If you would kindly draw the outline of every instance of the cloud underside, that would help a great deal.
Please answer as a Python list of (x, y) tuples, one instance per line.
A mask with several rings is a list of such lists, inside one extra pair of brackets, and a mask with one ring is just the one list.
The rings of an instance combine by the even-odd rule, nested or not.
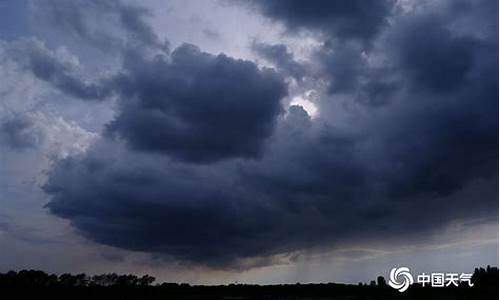
[[(85, 153), (59, 160), (53, 165), (43, 189), (51, 197), (47, 207), (51, 213), (66, 219), (84, 236), (100, 243), (215, 267), (233, 267), (239, 260), (293, 252), (382, 237), (418, 238), (456, 219), (483, 216), (497, 216), (498, 182), (498, 61), (497, 2), (484, 0), (473, 6), (465, 2), (445, 2), (408, 13), (401, 10), (394, 1), (317, 1), (254, 1), (243, 5), (265, 17), (284, 25), (288, 34), (304, 31), (315, 32), (322, 42), (312, 54), (311, 61), (298, 63), (284, 45), (253, 44), (253, 51), (275, 64), (275, 69), (258, 68), (254, 62), (204, 52), (194, 45), (182, 45), (172, 50), (157, 37), (145, 21), (147, 10), (114, 2), (98, 11), (102, 14), (113, 13), (127, 37), (140, 36), (132, 43), (116, 42), (112, 48), (121, 55), (123, 63), (119, 72), (93, 81), (83, 80), (72, 65), (61, 60), (41, 43), (25, 42), (20, 49), (27, 55), (17, 59), (37, 77), (68, 95), (87, 101), (117, 100), (115, 119), (105, 126), (103, 134)], [(320, 113), (312, 119), (301, 106), (286, 106), (288, 76), (300, 83), (325, 82), (325, 91), (316, 104)], [(85, 22), (85, 11), (95, 9), (91, 4), (71, 19), (72, 6), (48, 6), (44, 9), (66, 24), (73, 35), (93, 45), (103, 46)], [(8, 122), (0, 128), (3, 137), (16, 147), (33, 147), (33, 139), (27, 132), (28, 122), (22, 120)], [(349, 114), (349, 124), (338, 124), (336, 118), (339, 98), (346, 99), (363, 112)], [(457, 25), (461, 21), (484, 30), (478, 34)]]

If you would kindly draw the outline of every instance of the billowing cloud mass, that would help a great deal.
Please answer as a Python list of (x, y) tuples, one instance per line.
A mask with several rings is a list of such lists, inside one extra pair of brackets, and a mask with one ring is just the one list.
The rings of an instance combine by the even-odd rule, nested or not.
[(332, 1), (324, 0), (308, 2), (297, 0), (284, 1), (276, 0), (267, 1), (263, 0), (248, 1), (266, 16), (277, 21), (284, 23), (287, 28), (291, 31), (302, 30), (318, 30), (326, 34), (342, 39), (370, 40), (387, 22), (386, 18), (390, 15), (395, 1), (391, 0), (375, 1), (368, 1), (356, 0), (345, 3), (341, 1)]
[(286, 45), (281, 44), (271, 45), (255, 41), (254, 41), (252, 45), (252, 49), (260, 56), (266, 60), (276, 65), (276, 67), (280, 70), (286, 75), (290, 76), (300, 81), (306, 74), (306, 67), (302, 64), (295, 61), (292, 53), (287, 49)]
[(0, 124), (0, 140), (3, 145), (17, 149), (23, 149), (35, 147), (39, 142), (40, 136), (34, 129), (33, 122), (28, 118), (21, 116), (16, 116), (18, 117), (13, 117), (6, 120)]
[(146, 22), (144, 17), (151, 15), (150, 11), (140, 6), (125, 3), (118, 0), (105, 1), (93, 0), (86, 1), (84, 0), (70, 1), (72, 2), (57, 0), (44, 0), (37, 1), (32, 4), (35, 15), (53, 25), (56, 30), (63, 31), (71, 37), (85, 42), (101, 50), (115, 52), (120, 50), (128, 44), (132, 44), (163, 49), (167, 51), (169, 46), (167, 41), (161, 41)]
[(29, 60), (29, 66), (35, 76), (42, 80), (49, 82), (64, 92), (76, 97), (84, 99), (101, 99), (107, 97), (111, 91), (105, 87), (102, 87), (93, 83), (86, 83), (71, 72), (77, 67), (72, 62), (61, 60), (60, 57), (61, 53), (52, 53), (45, 47), (38, 42), (34, 41), (27, 45), (27, 56)]
[(202, 52), (194, 45), (183, 45), (173, 51), (169, 62), (166, 57), (157, 56), (148, 61), (136, 54), (128, 54), (125, 59), (125, 74), (118, 79), (122, 100), (119, 116), (108, 126), (109, 132), (128, 141), (132, 147), (140, 150), (164, 152), (182, 160), (197, 162), (210, 162), (233, 157), (256, 157), (260, 155), (265, 139), (271, 135), (277, 117), (282, 111), (280, 100), (286, 95), (286, 87), (282, 80), (273, 70), (267, 69), (259, 70), (253, 62), (232, 59), (222, 54), (215, 56)]
[[(273, 255), (293, 254), (312, 249), (326, 249), (347, 243), (386, 239), (410, 241), (431, 233), (456, 220), (481, 217), (498, 218), (498, 2), (481, 0), (474, 4), (460, 1), (423, 2), (408, 10), (395, 1), (252, 1), (241, 5), (246, 9), (284, 26), (287, 35), (308, 34), (319, 41), (306, 61), (297, 62), (287, 45), (254, 42), (251, 49), (274, 65), (276, 69), (260, 68), (252, 61), (207, 53), (195, 45), (185, 44), (170, 49), (164, 46), (146, 21), (147, 10), (114, 2), (101, 9), (102, 13), (119, 17), (116, 23), (136, 39), (121, 37), (117, 47), (121, 64), (116, 72), (89, 80), (52, 53), (48, 46), (32, 45), (25, 67), (37, 77), (65, 95), (84, 100), (115, 101), (115, 115), (87, 151), (58, 160), (52, 165), (43, 189), (49, 197), (47, 208), (52, 214), (67, 219), (85, 237), (96, 242), (130, 250), (150, 252), (161, 257), (214, 267), (247, 267), (272, 262)], [(73, 8), (54, 6), (49, 10), (68, 30), (94, 47), (102, 47), (97, 31), (90, 30), (84, 12), (92, 6), (103, 6), (92, 1), (67, 5)], [(319, 113), (312, 118), (301, 105), (287, 105), (304, 84), (304, 91), (313, 88)], [(19, 145), (31, 145), (22, 133), (27, 124), (11, 122), (1, 128), (4, 135)], [(296, 77), (293, 88), (287, 85), (285, 77)], [(73, 7), (84, 7), (80, 14)]]

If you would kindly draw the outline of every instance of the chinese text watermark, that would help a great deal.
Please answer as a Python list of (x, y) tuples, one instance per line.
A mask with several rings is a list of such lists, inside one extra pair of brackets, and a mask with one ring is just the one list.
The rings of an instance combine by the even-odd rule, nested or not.
[[(472, 273), (421, 273), (416, 276), (416, 283), (424, 287), (428, 286), (433, 287), (445, 287), (454, 286), (458, 287), (462, 283), (466, 283), (470, 288), (474, 285), (471, 280), (472, 278)], [(410, 285), (414, 283), (414, 278), (408, 267), (398, 267), (391, 270), (388, 283), (392, 288), (396, 289), (400, 292), (406, 291)]]

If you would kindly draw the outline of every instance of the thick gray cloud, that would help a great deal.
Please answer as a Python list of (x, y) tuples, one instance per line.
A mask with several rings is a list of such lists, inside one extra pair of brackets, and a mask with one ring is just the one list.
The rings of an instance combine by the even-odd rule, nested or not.
[[(204, 53), (195, 46), (185, 44), (171, 52), (154, 55), (132, 46), (125, 51), (123, 70), (108, 83), (119, 98), (116, 119), (108, 125), (106, 133), (87, 153), (54, 163), (44, 189), (51, 197), (47, 207), (53, 214), (66, 218), (85, 236), (101, 243), (217, 267), (238, 265), (241, 258), (255, 258), (354, 241), (386, 238), (407, 239), (418, 238), (457, 219), (475, 217), (498, 217), (498, 36), (487, 31), (478, 34), (456, 24), (466, 21), (491, 30), (499, 17), (482, 6), (425, 6), (413, 12), (394, 16), (391, 25), (384, 21), (392, 6), (384, 2), (323, 3), (321, 9), (305, 2), (284, 1), (256, 3), (265, 15), (283, 21), (291, 31), (300, 28), (322, 31), (328, 35), (314, 58), (326, 64), (318, 76), (329, 84), (327, 94), (318, 99), (319, 115), (312, 119), (300, 106), (292, 106), (282, 115), (280, 100), (287, 92), (282, 79), (268, 69), (259, 70), (252, 62)], [(338, 100), (367, 103), (362, 113), (346, 111), (348, 124), (337, 121), (332, 110), (339, 109)], [(279, 47), (277, 56), (289, 59), (285, 48)], [(381, 57), (378, 66), (369, 61)]]
[(298, 0), (291, 0), (287, 1), (273, 0), (269, 1), (261, 0), (250, 1), (252, 6), (257, 8), (262, 14), (270, 18), (284, 23), (290, 31), (294, 31), (302, 29), (311, 30), (318, 30), (328, 35), (332, 35), (344, 39), (369, 40), (382, 28), (388, 23), (386, 19), (390, 14), (395, 1), (360, 1), (356, 0), (347, 2), (322, 0), (309, 2)]
[(113, 51), (120, 50), (130, 44), (167, 50), (169, 45), (167, 41), (161, 41), (144, 18), (151, 15), (151, 12), (144, 7), (125, 3), (118, 0), (106, 1), (92, 0), (88, 1), (80, 0), (71, 2), (59, 0), (44, 0), (33, 2), (34, 16), (48, 21), (53, 27), (93, 46), (105, 51)]
[(31, 73), (38, 79), (46, 82), (55, 88), (68, 95), (85, 100), (102, 100), (108, 98), (111, 94), (113, 90), (113, 86), (111, 78), (105, 78), (105, 77), (89, 80), (82, 73), (82, 67), (79, 62), (78, 58), (70, 54), (67, 49), (63, 48), (52, 50), (47, 47), (44, 42), (36, 38), (22, 38), (15, 41), (3, 44), (5, 52), (5, 57), (14, 62), (23, 69)]
[(174, 50), (168, 62), (165, 57), (157, 56), (151, 60), (146, 60), (136, 53), (127, 55), (125, 59), (125, 74), (117, 80), (122, 98), (119, 115), (108, 127), (108, 132), (124, 139), (135, 149), (150, 151), (163, 152), (185, 161), (202, 162), (210, 162), (233, 157), (256, 157), (260, 155), (264, 142), (272, 133), (276, 118), (282, 111), (280, 100), (286, 95), (286, 87), (281, 78), (273, 71), (269, 69), (259, 70), (253, 62), (233, 59), (222, 54), (216, 56), (202, 52), (195, 46), (186, 44)]
[[(346, 3), (339, 1), (315, 1), (311, 2), (297, 1), (252, 1), (250, 6), (269, 18), (283, 23), (289, 32), (295, 32), (299, 30), (307, 30), (321, 35), (324, 39), (324, 44), (314, 52), (314, 60), (320, 67), (320, 74), (313, 74), (314, 78), (328, 81), (328, 93), (357, 93), (360, 103), (377, 106), (385, 104), (390, 95), (396, 88), (393, 82), (374, 81), (382, 75), (380, 71), (369, 70), (366, 59), (366, 53), (372, 49), (374, 39), (389, 26), (388, 20), (397, 9), (393, 0), (388, 1), (350, 1)], [(278, 50), (275, 46), (273, 56), (278, 57)], [(281, 62), (287, 57), (280, 53)], [(306, 67), (298, 65), (293, 67), (302, 69)], [(268, 47), (267, 53), (268, 57), (272, 49)]]
[[(496, 204), (497, 185), (494, 170), (490, 167), (496, 158), (486, 159), (484, 164), (475, 167), (469, 162), (460, 166), (461, 153), (454, 155), (443, 165), (427, 152), (421, 153), (411, 147), (394, 149), (387, 132), (377, 138), (383, 145), (375, 153), (370, 138), (335, 128), (314, 125), (301, 107), (292, 107), (291, 111), (280, 124), (271, 147), (262, 160), (229, 162), (202, 166), (180, 163), (163, 156), (131, 151), (115, 141), (101, 141), (83, 157), (75, 157), (59, 162), (49, 175), (49, 181), (44, 188), (52, 197), (48, 207), (52, 213), (68, 219), (86, 237), (98, 242), (127, 249), (150, 252), (188, 262), (216, 267), (239, 267), (241, 258), (253, 258), (333, 245), (351, 240), (376, 237), (408, 239), (427, 233), (458, 217), (491, 215)], [(452, 194), (476, 179), (480, 187), (472, 192), (480, 198), (472, 202), (469, 198), (454, 198)], [(455, 145), (445, 144), (438, 151), (439, 156)], [(400, 142), (406, 144), (414, 139), (399, 136)], [(438, 167), (448, 168), (438, 173), (432, 172)], [(467, 151), (480, 152), (477, 146)], [(445, 170), (465, 172), (459, 175)]]
[(11, 50), (24, 67), (30, 70), (37, 78), (47, 82), (65, 94), (85, 100), (104, 100), (115, 94), (118, 98), (118, 112), (116, 118), (106, 126), (108, 135), (123, 139), (134, 149), (153, 152), (162, 152), (185, 161), (208, 163), (224, 159), (238, 157), (256, 158), (261, 154), (265, 141), (273, 132), (277, 116), (282, 113), (281, 101), (287, 94), (287, 88), (281, 76), (271, 69), (259, 69), (253, 62), (233, 59), (223, 54), (215, 55), (202, 52), (196, 46), (187, 44), (178, 47), (170, 54), (163, 52), (148, 58), (148, 52), (142, 48), (132, 47), (124, 49), (123, 69), (118, 73), (89, 81), (76, 71), (80, 67), (70, 59), (61, 59), (60, 54), (50, 50), (38, 41), (27, 40), (13, 46)]
[[(349, 234), (342, 226), (358, 212), (352, 208), (360, 204), (357, 195), (366, 194), (362, 170), (358, 168), (352, 153), (353, 141), (346, 133), (319, 130), (315, 135), (307, 116), (300, 107), (294, 107), (279, 128), (278, 142), (267, 158), (261, 161), (233, 161), (210, 165), (185, 164), (162, 156), (127, 150), (125, 146), (115, 141), (100, 140), (85, 156), (70, 158), (59, 162), (51, 172), (49, 181), (43, 189), (53, 197), (48, 207), (52, 213), (71, 220), (73, 225), (92, 240), (128, 249), (152, 252), (164, 256), (215, 267), (239, 266), (239, 259), (259, 257), (327, 244)], [(295, 146), (298, 152), (290, 151)]]
[(484, 47), (495, 47), (494, 44), (486, 45), (481, 41), (469, 36), (455, 36), (446, 26), (443, 19), (435, 16), (422, 16), (403, 21), (399, 30), (393, 35), (395, 61), (398, 66), (412, 82), (416, 89), (423, 89), (435, 92), (445, 92), (461, 86), (466, 82), (467, 75), (473, 66), (474, 55)]
[(266, 60), (274, 64), (279, 70), (285, 74), (294, 78), (299, 81), (306, 75), (306, 67), (294, 60), (293, 54), (287, 49), (286, 45), (280, 44), (271, 45), (254, 41), (252, 44), (252, 49), (260, 56)]
[(111, 93), (111, 88), (104, 84), (88, 82), (85, 81), (72, 70), (76, 67), (69, 62), (64, 61), (57, 57), (57, 54), (50, 51), (45, 47), (38, 43), (35, 42), (27, 44), (27, 49), (28, 66), (36, 77), (40, 79), (48, 82), (55, 87), (68, 94), (75, 97), (88, 100), (101, 99), (108, 97)]
[(22, 116), (18, 116), (7, 119), (0, 123), (0, 141), (2, 145), (16, 149), (21, 149), (32, 148), (36, 147), (39, 143), (42, 137), (40, 133), (34, 127), (32, 120), (26, 117)]
[(53, 22), (69, 22), (67, 30), (76, 32), (79, 37), (92, 44), (98, 31), (92, 31), (91, 17), (118, 19), (110, 24), (120, 24), (126, 35), (119, 45), (119, 56), (123, 62), (122, 68), (117, 72), (87, 81), (72, 63), (60, 58), (56, 52), (50, 50), (39, 41), (27, 42), (16, 48), (24, 51), (19, 59), (37, 78), (45, 81), (66, 94), (85, 100), (103, 100), (117, 95), (118, 107), (116, 118), (105, 127), (107, 136), (125, 140), (131, 148), (142, 151), (163, 153), (184, 161), (200, 163), (208, 163), (235, 157), (255, 158), (260, 156), (266, 140), (273, 132), (277, 116), (282, 113), (281, 100), (288, 94), (282, 77), (270, 69), (259, 69), (254, 62), (234, 59), (223, 54), (215, 55), (203, 52), (194, 45), (184, 44), (177, 48), (171, 54), (166, 41), (163, 45), (143, 17), (151, 13), (143, 7), (125, 4), (120, 1), (105, 3), (99, 1), (64, 3), (49, 0), (39, 13), (59, 16)]
[(329, 84), (328, 91), (331, 93), (352, 93), (359, 87), (360, 81), (367, 71), (367, 67), (366, 62), (362, 55), (363, 48), (357, 43), (350, 43), (346, 42), (338, 43), (334, 43), (330, 41), (324, 44), (322, 48), (317, 53), (317, 58), (322, 68), (323, 76), (328, 80)]

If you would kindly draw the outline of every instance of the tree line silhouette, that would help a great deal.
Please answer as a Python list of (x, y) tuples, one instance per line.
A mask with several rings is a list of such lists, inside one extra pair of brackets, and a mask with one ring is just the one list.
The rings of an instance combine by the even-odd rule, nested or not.
[(67, 273), (58, 276), (54, 274), (48, 274), (39, 270), (22, 270), (18, 272), (12, 271), (5, 273), (0, 273), (0, 287), (47, 287), (52, 286), (71, 287), (100, 286), (104, 287), (111, 286), (149, 286), (155, 281), (155, 277), (147, 275), (140, 277), (130, 274), (124, 275), (120, 275), (113, 273), (90, 276), (82, 273), (74, 275)]
[(137, 276), (130, 274), (120, 275), (112, 273), (90, 276), (83, 274), (50, 274), (37, 270), (10, 271), (6, 273), (0, 273), (0, 295), (17, 299), (22, 298), (47, 297), (53, 299), (92, 299), (96, 298), (121, 299), (163, 299), (167, 297), (171, 299), (225, 299), (229, 298), (248, 299), (303, 299), (307, 298), (352, 299), (498, 299), (499, 271), (497, 267), (475, 268), (472, 278), (474, 284), (472, 288), (462, 284), (458, 287), (435, 288), (429, 287), (422, 287), (417, 284), (412, 285), (405, 293), (400, 293), (387, 285), (383, 275), (367, 284), (362, 282), (357, 285), (330, 283), (312, 284), (290, 284), (268, 285), (236, 284), (208, 286), (183, 283), (155, 283), (155, 278), (149, 275)]
[(498, 286), (499, 282), (499, 269), (496, 267), (490, 267), (489, 264), (486, 268), (486, 269), (482, 267), (478, 268), (475, 268), (472, 279), (472, 281), (475, 285), (479, 287), (486, 286)]

